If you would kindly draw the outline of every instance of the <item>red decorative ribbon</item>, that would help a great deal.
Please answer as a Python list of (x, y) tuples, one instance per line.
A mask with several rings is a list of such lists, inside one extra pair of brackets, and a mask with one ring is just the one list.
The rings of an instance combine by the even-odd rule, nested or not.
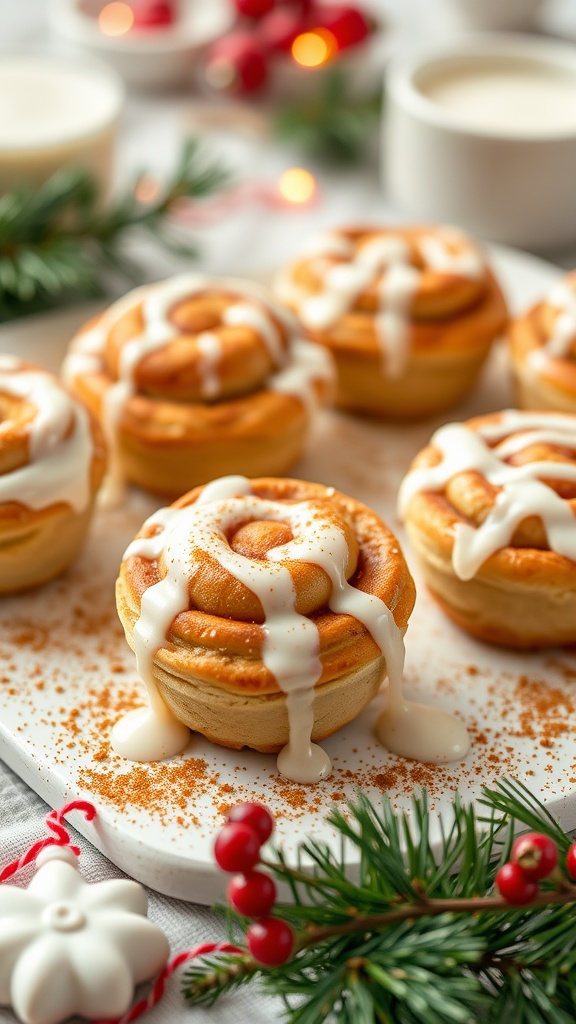
[(77, 846), (71, 845), (69, 833), (62, 823), (65, 815), (74, 810), (80, 811), (87, 821), (92, 821), (96, 815), (96, 808), (87, 801), (77, 800), (69, 803), (59, 810), (51, 810), (46, 818), (46, 827), (55, 834), (37, 842), (18, 860), (6, 866), (0, 873), (0, 883), (11, 877), (24, 867), (33, 862), (44, 848), (51, 846), (57, 846), (68, 847), (77, 857), (81, 852)]
[[(48, 813), (45, 821), (47, 828), (54, 834), (33, 844), (24, 855), (0, 871), (0, 883), (11, 877), (23, 868), (34, 861), (42, 850), (50, 846), (67, 847), (78, 857), (81, 849), (70, 843), (70, 836), (63, 824), (64, 816), (75, 810), (81, 811), (87, 821), (92, 821), (97, 813), (96, 808), (88, 801), (77, 800), (69, 803), (59, 810), (53, 810)], [(99, 1021), (94, 1024), (129, 1024), (156, 1005), (163, 997), (168, 979), (181, 965), (197, 957), (213, 953), (221, 953), (242, 954), (243, 950), (231, 944), (223, 942), (202, 944), (191, 950), (182, 952), (174, 956), (166, 965), (157, 978), (149, 995), (136, 1004), (120, 1018)]]

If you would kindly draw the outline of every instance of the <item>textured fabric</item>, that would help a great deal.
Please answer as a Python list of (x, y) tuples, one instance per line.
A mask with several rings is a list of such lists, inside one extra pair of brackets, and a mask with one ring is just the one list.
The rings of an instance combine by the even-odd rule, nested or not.
[[(168, 983), (167, 991), (161, 1003), (141, 1020), (155, 1024), (239, 1024), (250, 1019), (250, 1024), (264, 1024), (280, 1019), (282, 1008), (281, 1000), (263, 996), (254, 985), (226, 997), (212, 1009), (188, 1008), (180, 994), (180, 975), (176, 973)], [(16, 776), (0, 762), (0, 868), (17, 859), (37, 840), (45, 837), (44, 819), (50, 808)], [(173, 954), (207, 941), (220, 941), (226, 938), (222, 920), (210, 910), (168, 898), (148, 890), (150, 919), (161, 927), (169, 939)], [(72, 841), (81, 848), (80, 866), (83, 876), (90, 882), (122, 877), (122, 873), (71, 828)], [(26, 886), (34, 872), (29, 866), (13, 878), (9, 883)], [(0, 1009), (0, 1024), (15, 1024), (16, 1019), (10, 1011)]]

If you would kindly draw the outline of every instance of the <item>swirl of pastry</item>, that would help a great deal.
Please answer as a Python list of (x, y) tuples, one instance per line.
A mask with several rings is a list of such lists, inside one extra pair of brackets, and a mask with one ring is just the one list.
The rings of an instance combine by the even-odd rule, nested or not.
[(556, 283), (544, 299), (534, 305), (525, 313), (511, 322), (508, 334), (518, 405), (526, 409), (544, 409), (576, 413), (576, 270)]
[(0, 592), (5, 593), (33, 587), (57, 576), (74, 560), (84, 540), (91, 516), (95, 495), (104, 474), (105, 462), (103, 443), (100, 430), (83, 406), (72, 398), (53, 375), (14, 356), (0, 354)]
[(335, 359), (338, 376), (338, 403), (346, 408), (375, 415), (414, 418), (446, 409), (460, 399), (472, 386), (493, 342), (507, 323), (506, 305), (499, 287), (479, 248), (455, 228), (425, 227), (396, 227), (334, 230), (311, 241), (300, 259), (279, 274), (275, 286), (277, 296), (296, 313), (309, 338), (327, 347)]
[(456, 622), (478, 637), (508, 646), (535, 647), (576, 643), (576, 415), (511, 410), (439, 428), (428, 446), (418, 455), (400, 489), (399, 510), (433, 596)]
[(284, 472), (301, 454), (315, 402), (326, 391), (333, 372), (328, 360), (319, 356), (317, 348), (297, 337), (297, 326), (290, 314), (272, 302), (264, 289), (246, 281), (212, 279), (201, 274), (187, 274), (133, 291), (77, 335), (63, 366), (64, 379), (101, 420), (110, 451), (110, 468), (106, 488), (109, 505), (121, 500), (124, 479), (172, 498), (216, 475), (236, 471), (259, 474)]
[[(291, 479), (226, 477), (193, 491), (151, 517), (125, 553), (117, 585), (117, 606), (129, 643), (136, 652), (138, 669), (150, 693), (152, 713), (166, 725), (166, 708), (175, 719), (217, 743), (237, 750), (245, 746), (264, 752), (281, 751), (279, 768), (288, 778), (310, 782), (326, 776), (331, 766), (324, 752), (311, 741), (325, 738), (354, 718), (377, 691), (386, 672), (402, 679), (403, 637), (414, 601), (414, 586), (396, 539), (378, 517), (362, 504), (329, 488)], [(173, 752), (171, 731), (150, 727), (150, 710), (116, 726), (114, 748), (135, 760), (155, 759)]]

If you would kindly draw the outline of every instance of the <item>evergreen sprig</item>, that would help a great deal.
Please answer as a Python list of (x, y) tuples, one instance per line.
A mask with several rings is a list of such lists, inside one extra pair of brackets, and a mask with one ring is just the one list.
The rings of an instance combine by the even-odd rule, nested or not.
[(128, 233), (139, 229), (178, 255), (193, 258), (197, 255), (196, 247), (177, 237), (169, 214), (178, 200), (203, 197), (221, 188), (227, 179), (227, 172), (204, 157), (196, 140), (186, 140), (176, 167), (170, 177), (149, 200), (140, 198), (140, 186), (149, 176), (143, 172), (138, 174), (125, 194), (108, 206), (102, 206), (94, 178), (84, 170), (64, 167), (37, 188), (24, 183), (0, 197), (0, 321), (45, 310), (73, 299), (103, 295), (112, 279), (134, 284), (142, 278), (142, 267), (122, 251)]
[(316, 156), (329, 162), (349, 165), (358, 161), (365, 150), (371, 127), (377, 122), (381, 112), (382, 94), (381, 89), (367, 96), (355, 96), (351, 93), (349, 80), (343, 68), (335, 67), (324, 71), (318, 91), (307, 98), (283, 105), (276, 113), (274, 119), (276, 131), (280, 137), (285, 138)]
[[(327, 818), (342, 838), (339, 853), (312, 838), (301, 845), (296, 866), (287, 863), (280, 848), (266, 865), (277, 879), (288, 884), (292, 902), (275, 906), (274, 914), (290, 923), (296, 934), (295, 954), (287, 964), (266, 971), (249, 956), (208, 956), (187, 968), (183, 991), (189, 1002), (210, 1005), (221, 995), (258, 977), (268, 991), (284, 997), (288, 1024), (470, 1024), (568, 1024), (576, 1018), (576, 887), (562, 871), (540, 884), (540, 893), (532, 903), (519, 909), (508, 905), (494, 889), (496, 871), (509, 860), (514, 834), (525, 827), (546, 834), (557, 844), (561, 865), (572, 842), (541, 803), (519, 782), (505, 781), (485, 792), (478, 809), (464, 805), (456, 795), (438, 845), (431, 842), (432, 822), (426, 793), (414, 796), (410, 813), (395, 811), (385, 794), (377, 808), (362, 793), (342, 811), (336, 809)], [(353, 846), (360, 860), (355, 881), (347, 877), (345, 849)], [(230, 922), (243, 929), (247, 922), (228, 910)]]

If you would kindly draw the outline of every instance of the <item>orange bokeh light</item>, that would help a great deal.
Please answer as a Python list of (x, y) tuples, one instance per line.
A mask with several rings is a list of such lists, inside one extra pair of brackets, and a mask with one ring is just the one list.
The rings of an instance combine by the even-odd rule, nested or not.
[(336, 53), (338, 48), (337, 41), (333, 33), (327, 29), (320, 28), (299, 34), (292, 44), (291, 51), (294, 59), (301, 67), (315, 68), (327, 63)]
[(159, 181), (152, 177), (144, 175), (138, 181), (135, 188), (135, 196), (138, 201), (145, 204), (153, 202), (158, 199), (161, 193), (161, 186)]
[(123, 35), (131, 29), (134, 21), (134, 15), (132, 9), (127, 3), (119, 2), (111, 2), (106, 5), (99, 14), (98, 21), (100, 29), (104, 34), (110, 37), (114, 37)]
[(313, 197), (316, 191), (316, 183), (314, 177), (310, 172), (303, 168), (294, 167), (287, 170), (280, 176), (278, 183), (278, 189), (281, 196), (287, 203), (296, 204), (303, 204), (309, 202)]

